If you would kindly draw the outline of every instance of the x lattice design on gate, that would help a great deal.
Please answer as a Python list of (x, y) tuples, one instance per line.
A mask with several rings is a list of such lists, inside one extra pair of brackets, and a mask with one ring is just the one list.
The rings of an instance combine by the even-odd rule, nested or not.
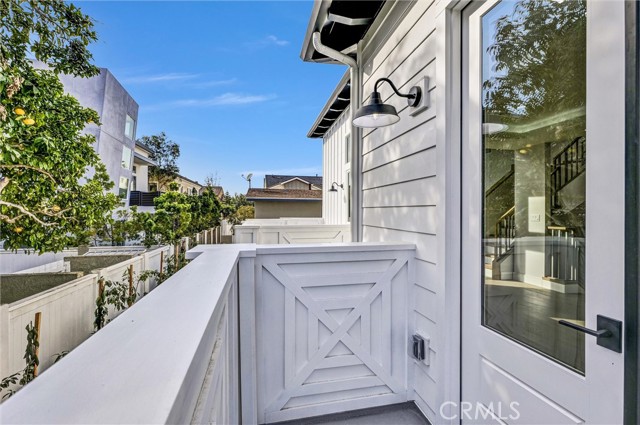
[[(374, 284), (366, 294), (359, 298), (356, 305), (340, 323), (328, 313), (318, 300), (314, 299), (301, 285), (275, 262), (266, 263), (262, 266), (285, 287), (285, 390), (267, 407), (267, 411), (274, 412), (280, 411), (291, 398), (316, 394), (308, 390), (309, 385), (303, 384), (325, 359), (328, 354), (341, 342), (367, 367), (376, 375), (374, 376), (355, 378), (345, 387), (335, 388), (334, 391), (371, 387), (385, 385), (395, 393), (401, 393), (404, 387), (391, 376), (391, 284), (393, 279), (407, 262), (407, 258), (396, 258), (390, 267), (379, 275)], [(298, 370), (291, 366), (294, 362), (295, 342), (295, 309), (296, 299), (308, 309), (309, 319), (323, 324), (332, 334), (318, 347), (317, 334), (309, 333), (309, 360)], [(350, 335), (349, 331), (360, 318), (361, 325), (369, 329), (371, 322), (371, 305), (380, 294), (382, 298), (382, 350), (381, 363), (372, 355), (370, 344), (367, 336), (360, 342)], [(341, 381), (342, 386), (346, 383)]]

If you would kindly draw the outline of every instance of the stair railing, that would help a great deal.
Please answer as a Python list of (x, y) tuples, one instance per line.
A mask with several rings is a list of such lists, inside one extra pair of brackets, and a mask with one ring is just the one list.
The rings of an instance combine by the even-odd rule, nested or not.
[(565, 281), (578, 281), (582, 279), (582, 265), (584, 261), (584, 249), (583, 238), (576, 237), (574, 230), (563, 226), (547, 226), (550, 233), (548, 245), (548, 269), (549, 277)]
[(586, 170), (586, 138), (582, 136), (576, 138), (557, 155), (553, 158), (553, 170), (551, 173), (551, 182), (552, 194), (551, 205), (555, 208), (560, 208), (559, 197), (559, 191), (561, 190)]
[(516, 235), (515, 220), (515, 206), (513, 206), (498, 219), (495, 226), (495, 234), (496, 242), (495, 251), (496, 259), (503, 255), (513, 247)]

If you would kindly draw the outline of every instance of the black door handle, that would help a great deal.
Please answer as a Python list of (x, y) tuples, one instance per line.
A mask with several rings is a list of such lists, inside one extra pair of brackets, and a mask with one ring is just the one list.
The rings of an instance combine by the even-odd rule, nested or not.
[(619, 353), (622, 353), (622, 342), (621, 338), (622, 332), (622, 322), (605, 316), (597, 315), (597, 330), (590, 329), (565, 320), (559, 320), (559, 324), (566, 326), (573, 329), (597, 337), (597, 344), (603, 347)]

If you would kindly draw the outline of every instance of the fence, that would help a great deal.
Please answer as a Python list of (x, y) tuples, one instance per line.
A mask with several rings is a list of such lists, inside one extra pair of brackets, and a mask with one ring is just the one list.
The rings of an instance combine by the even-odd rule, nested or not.
[(45, 253), (39, 256), (37, 252), (29, 251), (30, 250), (15, 252), (0, 250), (0, 274), (8, 274), (17, 272), (42, 266), (62, 260), (65, 257), (79, 254), (77, 248), (71, 248), (57, 253)]
[(338, 243), (351, 241), (350, 225), (298, 224), (244, 224), (239, 226), (234, 227), (233, 243), (281, 244), (312, 243)]
[[(136, 275), (145, 270), (160, 270), (161, 258), (165, 265), (172, 252), (172, 246), (163, 246), (114, 265), (102, 269), (51, 289), (0, 307), (0, 379), (24, 368), (23, 358), (26, 342), (26, 325), (33, 320), (36, 312), (42, 312), (39, 355), (40, 371), (44, 371), (54, 362), (56, 354), (73, 349), (90, 336), (93, 331), (95, 301), (98, 295), (98, 283), (100, 279), (116, 281), (123, 281), (123, 275), (127, 273), (131, 264)], [(151, 291), (156, 285), (155, 280), (149, 279), (136, 289), (141, 296)], [(111, 309), (108, 318), (112, 319), (122, 312)]]

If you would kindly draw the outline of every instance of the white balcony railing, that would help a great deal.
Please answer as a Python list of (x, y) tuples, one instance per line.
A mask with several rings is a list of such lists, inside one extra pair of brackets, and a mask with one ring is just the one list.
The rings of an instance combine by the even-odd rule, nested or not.
[(234, 226), (234, 230), (233, 243), (242, 243), (273, 244), (328, 243), (336, 243), (351, 242), (350, 224), (324, 224), (313, 221), (305, 222), (305, 219), (265, 219), (263, 220), (249, 220), (241, 225)]
[(188, 253), (192, 262), (0, 406), (0, 414), (4, 423), (262, 423), (301, 418), (406, 401), (410, 393), (408, 382), (408, 305), (413, 276), (414, 246), (405, 244), (358, 244), (263, 246), (239, 244), (198, 247)]

